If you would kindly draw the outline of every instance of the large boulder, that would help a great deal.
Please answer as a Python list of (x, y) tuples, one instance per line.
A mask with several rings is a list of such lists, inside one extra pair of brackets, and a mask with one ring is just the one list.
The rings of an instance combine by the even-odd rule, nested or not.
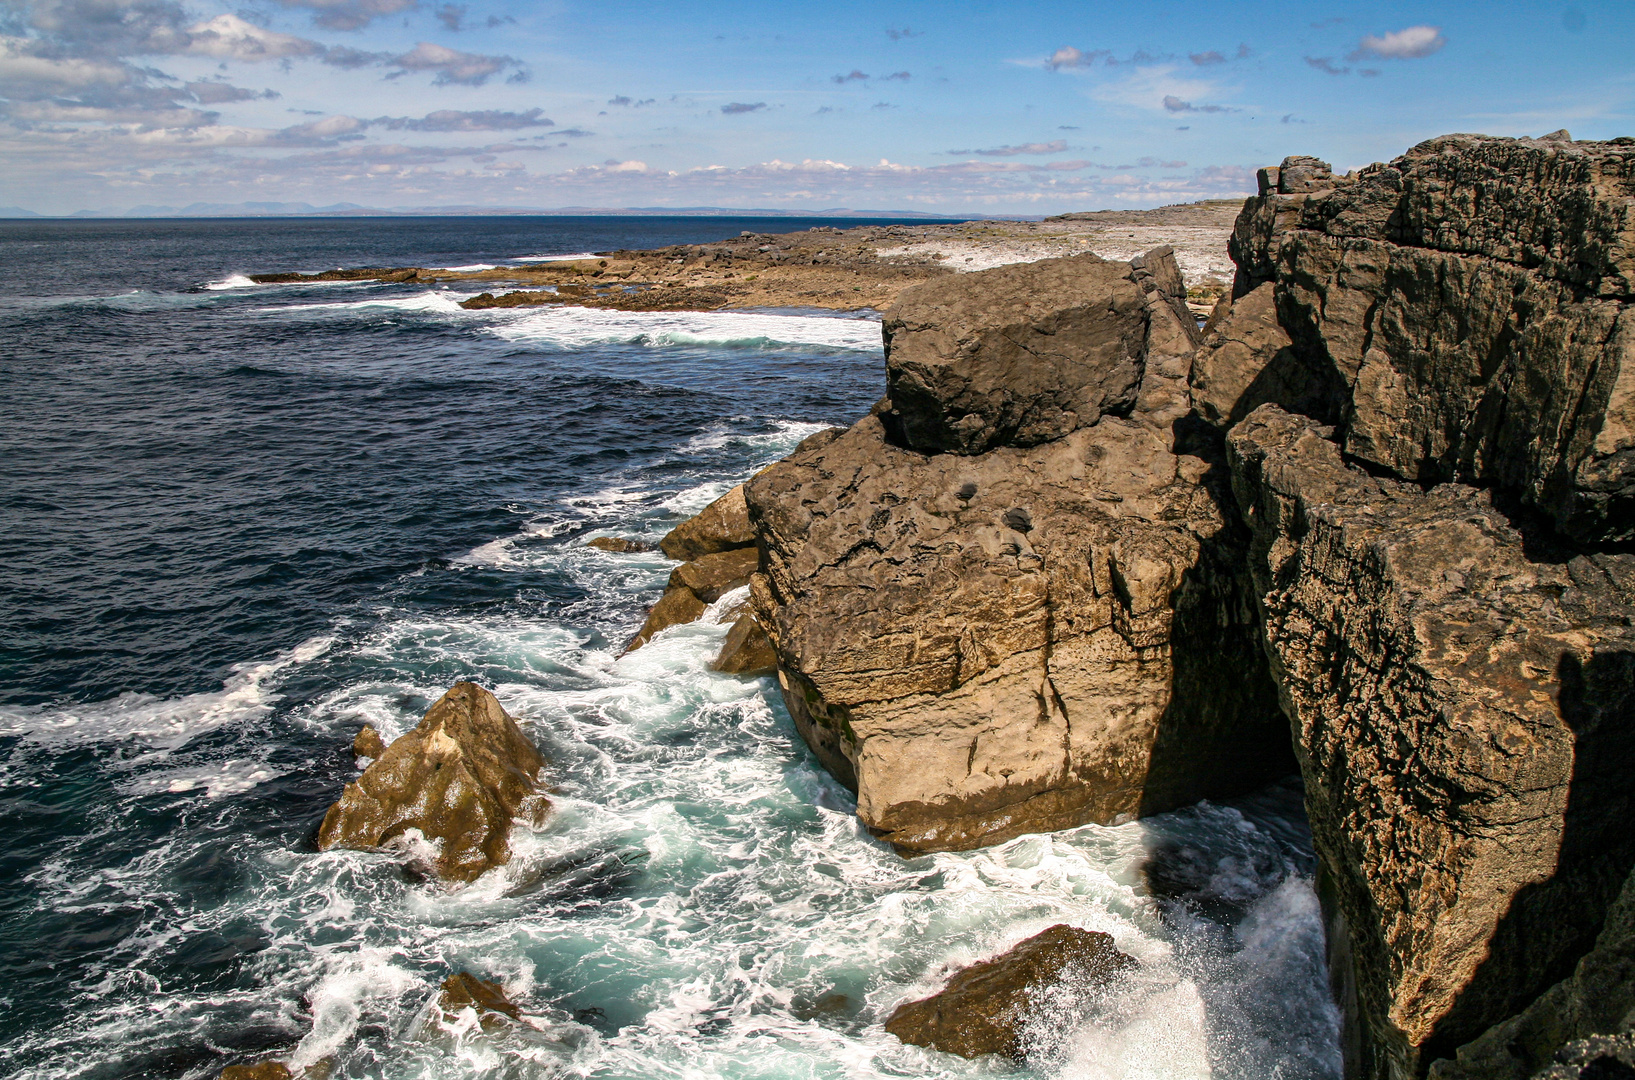
[(1296, 381), (1307, 397), (1271, 394), (1263, 399), (1334, 422), (1345, 453), (1423, 484), (1457, 481), (1496, 487), (1550, 518), (1558, 530), (1583, 543), (1635, 540), (1635, 245), (1635, 144), (1450, 136), (1424, 143), (1387, 165), (1373, 165), (1350, 178), (1309, 177), (1298, 194), (1271, 192), (1248, 201), (1232, 238), (1240, 298), (1261, 282), (1275, 281), (1275, 307), (1303, 369)]
[[(890, 424), (899, 443), (915, 450), (973, 455), (1002, 446), (1025, 447), (1047, 442), (1096, 423), (1103, 414), (1122, 415), (1134, 408), (1144, 369), (1150, 308), (1138, 267), (1087, 254), (1009, 266), (928, 282), (905, 291), (883, 317)], [(1184, 311), (1185, 291), (1168, 251), (1151, 259), (1175, 303)]]
[(1227, 296), (1220, 300), (1203, 331), (1203, 341), (1190, 367), (1191, 405), (1201, 419), (1225, 431), (1261, 404), (1276, 402), (1307, 412), (1321, 410), (1325, 385), (1315, 380), (1293, 350), (1291, 340), (1278, 321), (1273, 284), (1267, 281), (1241, 297)]
[(958, 970), (937, 995), (900, 1005), (886, 1022), (885, 1029), (907, 1043), (972, 1058), (992, 1053), (1021, 1060), (1028, 1053), (1028, 1027), (1048, 998), (1105, 988), (1137, 963), (1115, 947), (1111, 935), (1060, 924), (1024, 941), (1002, 955)]
[(1110, 822), (1250, 789), (1293, 770), (1287, 733), (1256, 637), (1241, 531), (1232, 514), (1223, 461), (1171, 450), (1167, 424), (1148, 424), (1146, 415), (1130, 420), (1109, 417), (1047, 445), (993, 450), (979, 456), (927, 455), (895, 446), (879, 416), (868, 416), (844, 433), (824, 432), (752, 481), (746, 491), (767, 560), (752, 584), (752, 609), (776, 646), (782, 693), (798, 729), (828, 770), (855, 790), (863, 823), (903, 851), (960, 850), (1094, 821)]
[(1338, 984), (1351, 1022), (1347, 1048), (1354, 1076), (1406, 1080), (1527, 1005), (1590, 948), (1617, 891), (1635, 864), (1635, 788), (1628, 781), (1635, 764), (1635, 555), (1579, 554), (1521, 534), (1484, 491), (1452, 484), (1432, 488), (1376, 477), (1346, 463), (1331, 429), (1266, 404), (1231, 431), (1232, 482), (1254, 535), (1250, 562), (1263, 610), (1264, 640), (1301, 759)]
[(660, 549), (669, 558), (685, 561), (693, 560), (709, 554), (753, 546), (755, 538), (749, 522), (742, 484), (738, 485), (714, 501), (698, 514), (676, 526), (660, 542)]
[(390, 744), (328, 811), (318, 833), (319, 848), (379, 849), (397, 845), (410, 830), (417, 830), (436, 853), (411, 852), (443, 881), (467, 882), (510, 859), (508, 835), (518, 816), (539, 817), (549, 805), (536, 783), (544, 759), (490, 692), (471, 682), (460, 682), (435, 703), (415, 728)]
[(626, 648), (627, 653), (639, 648), (664, 629), (697, 620), (708, 606), (730, 591), (747, 585), (758, 564), (758, 553), (754, 547), (743, 547), (702, 555), (675, 568), (659, 601), (649, 611), (643, 625)]

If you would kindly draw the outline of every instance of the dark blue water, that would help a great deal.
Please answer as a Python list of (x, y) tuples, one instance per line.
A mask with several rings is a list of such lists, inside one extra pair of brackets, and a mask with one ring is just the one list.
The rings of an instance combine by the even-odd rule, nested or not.
[[(582, 545), (603, 532), (652, 539), (811, 432), (864, 413), (882, 386), (876, 322), (814, 313), (629, 314), (568, 309), (464, 312), (455, 300), (474, 291), (366, 284), (229, 287), (244, 272), (354, 265), (458, 265), (826, 224), (717, 219), (501, 219), (0, 223), (0, 883), (0, 1073), (33, 1077), (203, 1077), (262, 1056), (331, 1062), (337, 1076), (974, 1075), (985, 1069), (901, 1046), (878, 1030), (881, 1013), (952, 958), (973, 957), (1063, 919), (1114, 932), (1150, 974), (1115, 1010), (1067, 1038), (1049, 1071), (1065, 1076), (1330, 1075), (1334, 1034), (1296, 795), (1018, 841), (997, 850), (905, 862), (860, 834), (845, 794), (810, 761), (767, 683), (719, 677), (705, 667), (725, 629), (706, 619), (621, 660), (616, 655), (669, 570), (660, 556), (610, 556)], [(519, 833), (512, 865), (460, 894), (405, 880), (383, 856), (314, 851), (314, 825), (355, 770), (345, 747), (363, 721), (397, 734), (461, 677), (491, 685), (552, 758), (558, 810), (543, 830)], [(1196, 846), (1238, 905), (1229, 923), (1177, 919), (1141, 891), (1139, 863), (1154, 839)], [(460, 967), (507, 982), (534, 1022), (502, 1034), (424, 1031), (415, 1018), (438, 980)]]

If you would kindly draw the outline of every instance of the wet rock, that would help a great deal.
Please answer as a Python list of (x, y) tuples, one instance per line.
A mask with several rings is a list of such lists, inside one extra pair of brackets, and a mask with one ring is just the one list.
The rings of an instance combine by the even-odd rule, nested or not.
[(437, 1007), (445, 1024), (457, 1023), (464, 1010), (473, 1010), (485, 1031), (502, 1020), (518, 1020), (522, 1011), (506, 995), (502, 986), (496, 982), (481, 979), (468, 972), (458, 972), (445, 980), (438, 995)]
[(907, 290), (884, 315), (887, 385), (902, 445), (921, 451), (978, 454), (998, 446), (1035, 446), (1095, 423), (1105, 413), (1126, 414), (1134, 404), (1143, 369), (1149, 311), (1129, 265), (1086, 254), (992, 269), (926, 283)]
[(678, 525), (660, 541), (660, 548), (667, 557), (684, 561), (697, 559), (704, 555), (752, 546), (755, 541), (748, 517), (742, 484), (713, 502), (697, 515)]
[(327, 812), (319, 832), (319, 846), (377, 849), (399, 844), (409, 830), (416, 830), (436, 849), (433, 856), (418, 856), (442, 880), (464, 883), (509, 860), (508, 833), (519, 814), (537, 818), (549, 806), (535, 784), (544, 759), (490, 692), (468, 681), (450, 688), (414, 729), (392, 743)]
[(1409, 1077), (1529, 1004), (1593, 945), (1609, 905), (1635, 864), (1635, 789), (1628, 783), (1635, 757), (1635, 555), (1577, 554), (1522, 535), (1484, 491), (1452, 484), (1430, 488), (1374, 476), (1346, 464), (1330, 429), (1266, 404), (1233, 429), (1228, 440), (1234, 486), (1254, 534), (1251, 563), (1262, 604), (1265, 641), (1302, 762), (1336, 978), (1352, 1025), (1348, 1068), (1363, 1077)]
[(937, 995), (898, 1006), (884, 1026), (904, 1042), (973, 1058), (992, 1053), (1020, 1059), (1027, 1053), (1025, 1025), (1044, 994), (1064, 992), (1066, 983), (1080, 990), (1105, 987), (1137, 963), (1117, 949), (1110, 935), (1065, 925), (1054, 926), (995, 958), (959, 970)]
[(730, 629), (721, 649), (711, 667), (719, 672), (755, 677), (772, 674), (776, 671), (776, 652), (769, 637), (754, 616), (746, 612), (738, 617)]
[(220, 1074), (219, 1080), (291, 1080), (293, 1075), (283, 1062), (270, 1061), (249, 1065), (236, 1065), (225, 1068)]
[(1372, 166), (1330, 188), (1249, 199), (1231, 241), (1240, 297), (1259, 282), (1276, 280), (1276, 309), (1304, 370), (1301, 386), (1327, 385), (1320, 405), (1274, 394), (1266, 399), (1334, 423), (1346, 454), (1423, 484), (1454, 481), (1495, 487), (1550, 518), (1558, 529), (1581, 543), (1621, 543), (1635, 538), (1635, 208), (1635, 145), (1461, 136), (1432, 139), (1388, 164)]
[(601, 536), (593, 538), (586, 542), (587, 546), (612, 553), (640, 553), (652, 550), (651, 546), (643, 542), (620, 537)]
[(1032, 832), (1117, 820), (1247, 790), (1294, 770), (1286, 727), (1257, 639), (1241, 529), (1235, 522), (1223, 462), (1170, 450), (1168, 424), (1110, 417), (1043, 446), (929, 456), (893, 445), (879, 416), (868, 416), (843, 434), (809, 442), (747, 485), (748, 501), (767, 559), (751, 586), (752, 609), (777, 650), (780, 688), (798, 729), (828, 770), (858, 793), (858, 814), (867, 826), (903, 851), (964, 850)]
[(626, 648), (627, 653), (641, 647), (663, 629), (697, 620), (708, 606), (732, 590), (747, 585), (759, 562), (756, 548), (749, 547), (706, 554), (683, 564), (672, 571), (665, 592), (650, 611), (642, 627)]
[(365, 725), (355, 737), (352, 749), (354, 756), (359, 758), (378, 759), (383, 755), (387, 747), (379, 732), (370, 725)]

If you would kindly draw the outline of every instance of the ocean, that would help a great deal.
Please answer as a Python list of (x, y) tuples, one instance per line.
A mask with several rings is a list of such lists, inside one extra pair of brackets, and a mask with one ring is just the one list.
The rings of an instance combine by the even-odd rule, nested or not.
[[(798, 310), (692, 313), (458, 308), (473, 287), (345, 283), (251, 286), (246, 273), (369, 265), (467, 266), (857, 222), (676, 217), (0, 222), (0, 948), (0, 1075), (33, 1078), (213, 1078), (224, 1066), (275, 1057), (342, 1077), (1022, 1077), (1319, 1080), (1339, 1077), (1339, 1018), (1328, 993), (1312, 853), (1297, 782), (1128, 824), (1023, 837), (987, 850), (902, 859), (859, 828), (849, 793), (822, 771), (793, 730), (773, 683), (708, 671), (726, 628), (710, 615), (619, 658), (672, 566), (658, 553), (620, 556), (584, 546), (598, 534), (651, 541), (823, 426), (850, 424), (883, 392), (878, 316)], [(512, 863), (459, 891), (412, 879), (381, 854), (315, 850), (316, 824), (356, 771), (348, 746), (363, 722), (394, 738), (461, 678), (489, 686), (547, 756), (554, 811), (538, 831), (518, 826)], [(1142, 967), (1114, 993), (1038, 1010), (1028, 1066), (962, 1059), (902, 1045), (879, 1026), (899, 1001), (933, 992), (950, 972), (1061, 921), (1109, 933)], [(438, 1029), (424, 1014), (441, 980), (462, 969), (502, 983), (531, 1020), (492, 1031)]]

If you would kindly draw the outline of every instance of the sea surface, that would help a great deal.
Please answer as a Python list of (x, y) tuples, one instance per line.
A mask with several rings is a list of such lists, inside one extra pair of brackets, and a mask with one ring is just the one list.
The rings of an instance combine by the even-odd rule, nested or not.
[[(829, 1078), (896, 1077), (1224, 1078), (1298, 1080), (1339, 1077), (1338, 1016), (1328, 996), (1311, 847), (1294, 783), (1129, 824), (1024, 837), (983, 851), (902, 859), (858, 827), (849, 793), (823, 772), (795, 734), (771, 680), (743, 680), (707, 670), (727, 627), (708, 617), (618, 657), (672, 566), (660, 554), (614, 555), (584, 546), (597, 534), (653, 540), (813, 432), (862, 415), (884, 386), (877, 316), (789, 310), (689, 314), (458, 308), (471, 288), (341, 283), (252, 287), (246, 273), (358, 265), (467, 266), (828, 224), (721, 218), (0, 222), (0, 994), (0, 1075), (33, 1078), (213, 1077), (226, 1065), (276, 1057), (345, 1077)], [(356, 770), (347, 747), (364, 722), (396, 737), (460, 678), (488, 685), (548, 756), (555, 811), (538, 831), (518, 826), (512, 863), (460, 891), (412, 879), (382, 854), (315, 850), (316, 823)], [(1031, 1065), (970, 1061), (902, 1045), (880, 1027), (898, 1002), (934, 991), (949, 972), (1062, 921), (1109, 933), (1142, 967), (1113, 992), (1049, 994), (1030, 1023)], [(428, 1022), (427, 1006), (443, 978), (461, 969), (502, 982), (531, 1022), (489, 1031)]]

